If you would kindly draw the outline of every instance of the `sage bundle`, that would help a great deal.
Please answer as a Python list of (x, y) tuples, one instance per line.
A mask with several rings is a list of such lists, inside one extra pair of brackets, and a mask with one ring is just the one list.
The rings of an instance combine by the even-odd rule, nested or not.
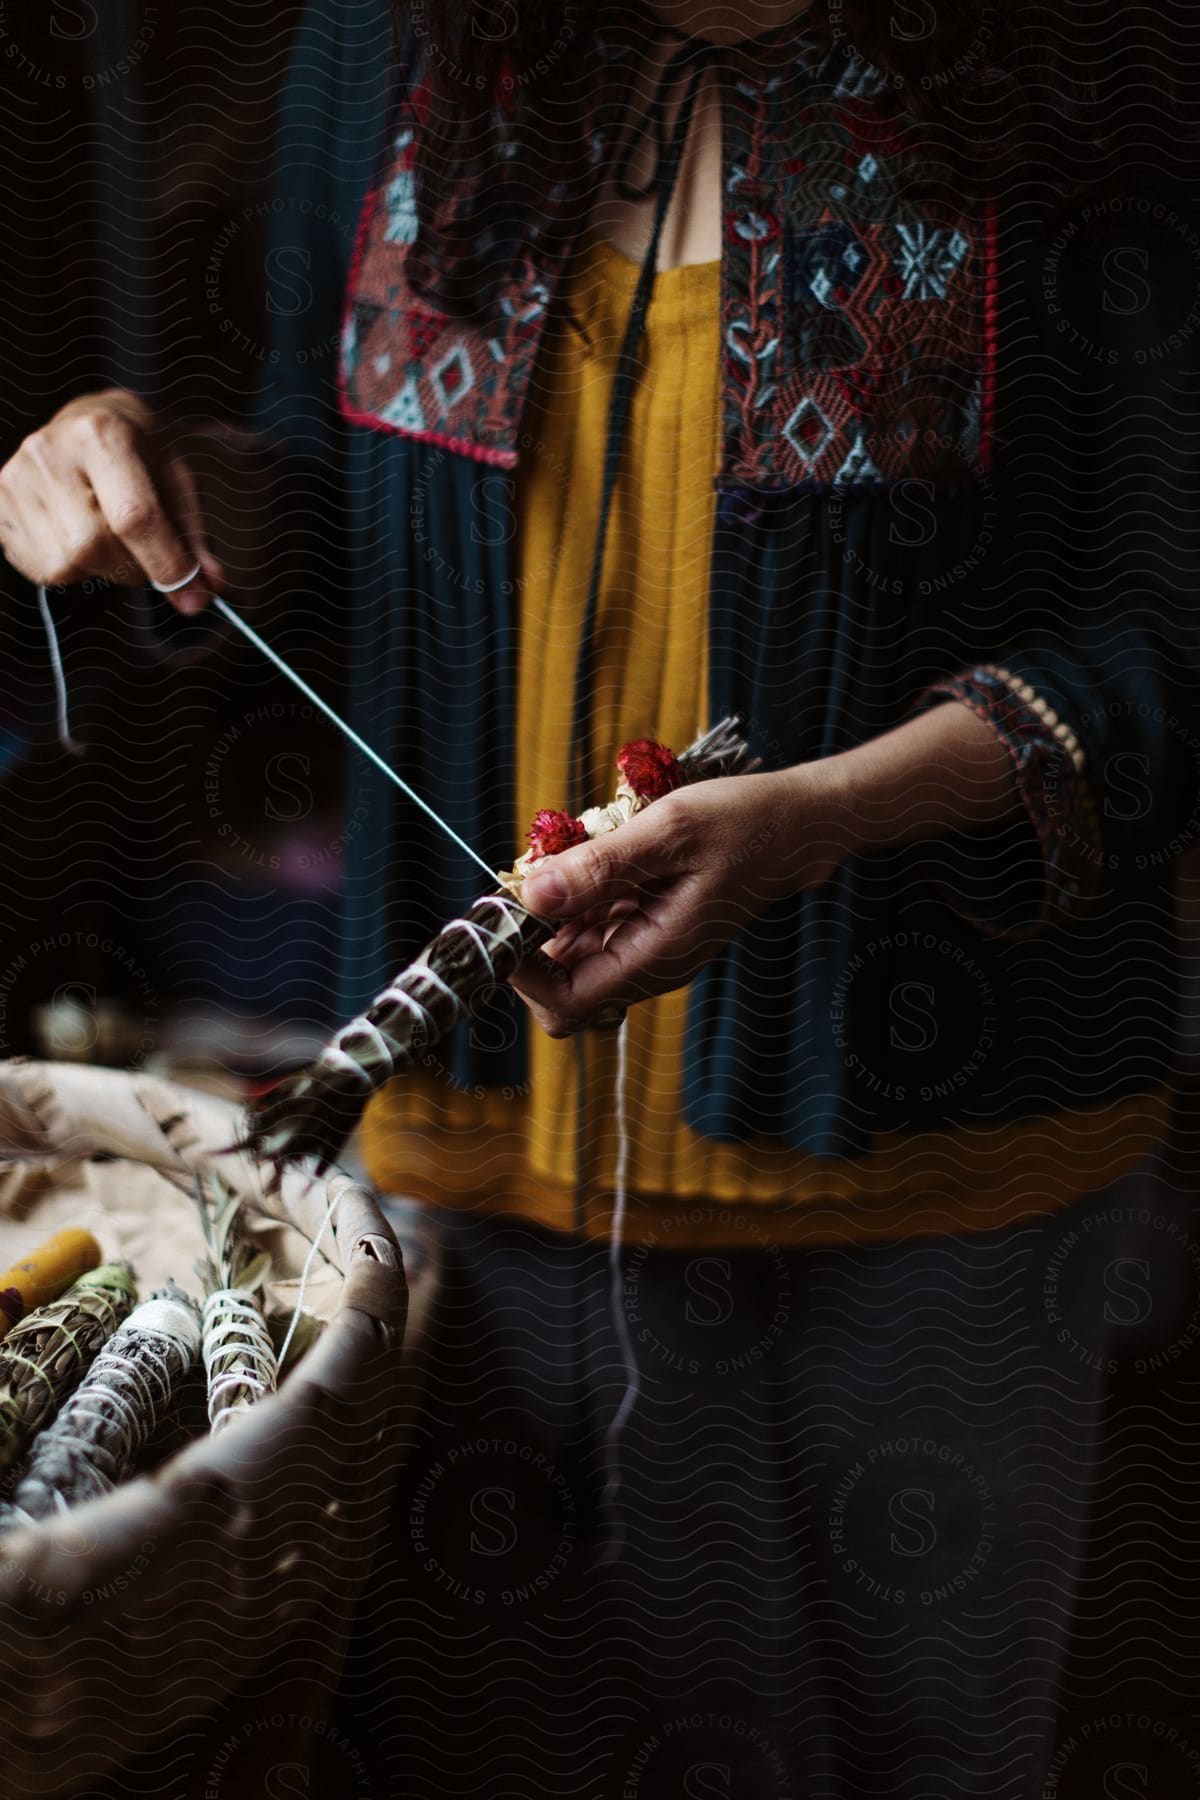
[(677, 757), (664, 746), (647, 741), (626, 746), (617, 761), (622, 776), (613, 802), (586, 810), (577, 820), (564, 812), (540, 811), (529, 832), (529, 848), (512, 870), (497, 876), (502, 891), (479, 898), (462, 917), (448, 924), (359, 1016), (340, 1029), (313, 1064), (280, 1084), (248, 1108), (244, 1148), (277, 1166), (312, 1157), (320, 1171), (337, 1158), (374, 1091), (454, 1030), (476, 999), (507, 980), (530, 954), (548, 942), (558, 928), (528, 913), (518, 899), (522, 878), (539, 859), (618, 828), (634, 814), (675, 788), (711, 778), (749, 772), (755, 765), (733, 719), (725, 719)]
[(132, 1268), (127, 1262), (105, 1264), (81, 1276), (59, 1299), (34, 1310), (8, 1332), (0, 1348), (0, 1469), (10, 1468), (24, 1452), (31, 1438), (53, 1418), (64, 1401), (75, 1391), (101, 1347), (129, 1313), (137, 1298)]
[(208, 1247), (208, 1259), (197, 1267), (207, 1291), (201, 1314), (201, 1347), (207, 1385), (208, 1419), (213, 1436), (225, 1430), (266, 1395), (275, 1391), (277, 1380), (276, 1352), (258, 1294), (270, 1266), (270, 1256), (259, 1252), (246, 1233), (244, 1204), (217, 1183), (211, 1202), (201, 1181), (197, 1183), (197, 1194)]
[(200, 1323), (196, 1306), (172, 1280), (135, 1308), (96, 1357), (86, 1377), (33, 1444), (27, 1469), (13, 1492), (15, 1513), (36, 1520), (109, 1492), (129, 1471), (144, 1445), (174, 1404), (199, 1351)]

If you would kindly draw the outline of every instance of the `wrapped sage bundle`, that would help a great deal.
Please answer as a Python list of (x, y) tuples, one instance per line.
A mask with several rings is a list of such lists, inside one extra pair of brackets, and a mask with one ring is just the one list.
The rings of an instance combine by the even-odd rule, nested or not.
[(4, 1335), (33, 1309), (56, 1299), (81, 1275), (101, 1262), (100, 1247), (91, 1233), (79, 1228), (68, 1228), (58, 1232), (17, 1264), (0, 1274), (0, 1336)]
[(539, 812), (529, 833), (530, 847), (509, 873), (500, 875), (501, 891), (478, 899), (461, 918), (449, 923), (360, 1015), (338, 1031), (313, 1065), (284, 1081), (249, 1107), (244, 1148), (278, 1166), (313, 1156), (320, 1170), (336, 1159), (374, 1091), (455, 1029), (477, 997), (510, 978), (529, 954), (551, 940), (556, 928), (527, 912), (518, 899), (521, 880), (536, 860), (617, 828), (644, 807), (678, 787), (711, 778), (749, 772), (755, 765), (733, 719), (726, 719), (677, 757), (664, 746), (647, 741), (626, 746), (617, 761), (622, 776), (615, 799), (607, 806), (588, 809), (577, 820), (564, 812)]
[(0, 1469), (7, 1469), (20, 1458), (32, 1437), (53, 1418), (63, 1402), (75, 1391), (102, 1345), (129, 1313), (137, 1298), (132, 1268), (127, 1262), (105, 1264), (80, 1276), (60, 1298), (29, 1313), (19, 1324), (11, 1327), (0, 1346)]
[(174, 1282), (169, 1282), (136, 1307), (97, 1356), (82, 1384), (61, 1408), (55, 1421), (35, 1440), (26, 1470), (15, 1488), (13, 1503), (15, 1514), (38, 1519), (108, 1492), (127, 1474), (142, 1447), (171, 1408), (198, 1354), (201, 1327), (196, 1306)]
[(225, 1430), (266, 1395), (275, 1391), (277, 1380), (276, 1352), (258, 1294), (270, 1266), (270, 1256), (259, 1252), (246, 1233), (244, 1207), (237, 1197), (218, 1186), (211, 1202), (201, 1182), (196, 1184), (209, 1255), (197, 1269), (207, 1290), (201, 1314), (201, 1346), (207, 1384), (208, 1417), (213, 1436)]

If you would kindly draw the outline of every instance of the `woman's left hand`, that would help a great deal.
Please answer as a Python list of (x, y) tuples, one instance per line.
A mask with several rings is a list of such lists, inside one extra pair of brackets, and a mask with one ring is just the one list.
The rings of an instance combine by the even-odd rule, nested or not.
[(535, 915), (564, 924), (545, 953), (528, 960), (510, 981), (551, 1037), (565, 1037), (587, 1026), (599, 1009), (657, 996), (681, 986), (772, 901), (823, 882), (850, 851), (848, 815), (826, 761), (774, 772), (712, 780), (665, 795), (614, 832), (551, 857), (523, 882), (522, 901)]

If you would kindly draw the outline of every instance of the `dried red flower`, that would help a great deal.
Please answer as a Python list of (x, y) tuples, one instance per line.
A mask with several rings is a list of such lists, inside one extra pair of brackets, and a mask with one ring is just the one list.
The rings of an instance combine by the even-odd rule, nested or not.
[(628, 785), (639, 798), (645, 801), (657, 799), (679, 787), (684, 781), (683, 768), (674, 754), (666, 745), (650, 740), (639, 740), (624, 746), (618, 755), (617, 766)]
[(587, 832), (583, 822), (563, 810), (543, 809), (537, 813), (528, 834), (531, 857), (536, 860), (547, 855), (555, 854), (587, 841)]

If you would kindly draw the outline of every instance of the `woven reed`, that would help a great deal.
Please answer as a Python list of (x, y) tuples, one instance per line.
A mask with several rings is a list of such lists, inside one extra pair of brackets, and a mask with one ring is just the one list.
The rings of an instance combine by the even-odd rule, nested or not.
[[(27, 1228), (42, 1214), (55, 1220), (77, 1195), (118, 1194), (148, 1183), (167, 1214), (195, 1216), (194, 1179), (214, 1168), (259, 1211), (314, 1236), (334, 1195), (340, 1195), (324, 1283), (338, 1294), (326, 1328), (277, 1393), (263, 1400), (237, 1430), (194, 1440), (151, 1474), (137, 1475), (103, 1498), (0, 1539), (0, 1800), (64, 1800), (79, 1794), (175, 1794), (181, 1758), (204, 1790), (207, 1770), (223, 1768), (222, 1794), (265, 1793), (272, 1765), (306, 1764), (340, 1668), (352, 1608), (386, 1517), (414, 1394), (411, 1356), (402, 1354), (408, 1299), (398, 1242), (369, 1193), (341, 1173), (315, 1180), (311, 1170), (294, 1170), (270, 1192), (267, 1170), (245, 1155), (224, 1152), (237, 1132), (232, 1106), (146, 1077), (63, 1065), (0, 1063), (0, 1252), (7, 1214)], [(437, 1282), (433, 1261), (425, 1254), (417, 1322)], [(184, 1280), (197, 1246), (191, 1239), (177, 1261)], [(221, 1745), (236, 1737), (236, 1756), (220, 1765)]]

